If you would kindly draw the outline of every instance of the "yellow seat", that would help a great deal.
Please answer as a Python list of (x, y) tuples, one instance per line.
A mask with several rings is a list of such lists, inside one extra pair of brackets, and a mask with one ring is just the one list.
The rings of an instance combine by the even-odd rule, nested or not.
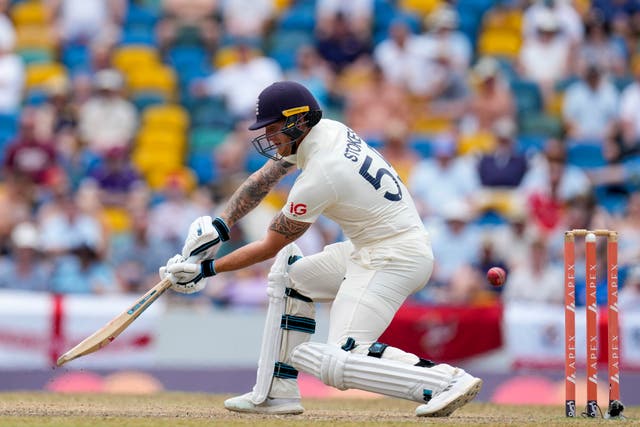
[(44, 25), (50, 22), (48, 10), (43, 1), (29, 1), (18, 3), (11, 8), (11, 17), (15, 26), (18, 27), (25, 25)]
[(137, 149), (148, 149), (152, 151), (169, 151), (172, 153), (181, 153), (186, 148), (186, 134), (181, 132), (177, 132), (164, 129), (150, 129), (142, 128), (137, 136), (135, 147)]
[(127, 45), (117, 48), (114, 52), (112, 58), (113, 65), (124, 74), (127, 75), (133, 70), (140, 67), (147, 68), (161, 64), (160, 56), (158, 52), (154, 47), (143, 45)]
[(102, 214), (102, 220), (105, 225), (110, 232), (115, 233), (119, 233), (127, 231), (131, 228), (131, 218), (129, 214), (126, 209), (121, 208), (117, 207), (104, 207)]
[(522, 30), (523, 15), (521, 11), (516, 9), (492, 9), (484, 15), (481, 28), (481, 32), (485, 32), (495, 30), (510, 30), (520, 34)]
[[(223, 47), (217, 51), (212, 60), (215, 68), (219, 69), (234, 64), (238, 61), (238, 53), (235, 46), (234, 45)], [(251, 49), (250, 55), (253, 57), (261, 55), (260, 50), (256, 49)]]
[(148, 129), (169, 129), (185, 133), (189, 125), (189, 115), (185, 108), (177, 104), (157, 104), (148, 107), (143, 111), (142, 118), (142, 125)]
[(430, 116), (425, 114), (417, 117), (412, 126), (412, 130), (416, 133), (427, 134), (435, 134), (449, 132), (453, 129), (453, 122), (447, 118), (434, 116)]
[(176, 155), (172, 153), (159, 150), (135, 149), (132, 154), (132, 162), (147, 180), (150, 175), (156, 171), (164, 171), (173, 170), (180, 167), (183, 163), (181, 156)]
[(186, 193), (190, 193), (196, 186), (197, 180), (197, 176), (193, 170), (185, 166), (181, 166), (163, 170), (158, 169), (149, 174), (146, 181), (153, 190), (159, 190), (176, 185), (183, 189)]
[(155, 65), (157, 66), (135, 68), (129, 71), (127, 80), (129, 89), (131, 93), (155, 91), (164, 95), (169, 99), (175, 98), (176, 90), (176, 76), (174, 70), (168, 66), (162, 65)]
[(52, 28), (46, 25), (24, 25), (16, 28), (16, 42), (15, 46), (16, 50), (33, 49), (37, 48), (54, 50), (55, 46), (55, 39)]
[(521, 34), (511, 30), (501, 30), (493, 29), (481, 33), (478, 43), (478, 50), (481, 55), (490, 56), (500, 56), (514, 59), (518, 56), (522, 42)]
[(488, 153), (494, 150), (496, 144), (495, 137), (489, 132), (478, 132), (473, 134), (463, 135), (459, 138), (458, 145), (458, 153), (459, 155)]
[(399, 8), (404, 11), (416, 14), (422, 17), (424, 17), (428, 15), (437, 9), (442, 5), (443, 1), (441, 0), (401, 0), (399, 3)]
[(35, 63), (28, 65), (26, 71), (25, 84), (27, 89), (43, 85), (52, 78), (66, 78), (67, 74), (66, 68), (62, 64), (54, 62), (48, 63)]

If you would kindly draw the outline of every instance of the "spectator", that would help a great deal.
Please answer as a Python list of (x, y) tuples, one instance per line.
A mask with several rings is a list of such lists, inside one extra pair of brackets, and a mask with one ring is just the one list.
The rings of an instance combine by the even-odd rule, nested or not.
[(640, 4), (635, 0), (591, 0), (591, 12), (601, 15), (604, 21), (610, 24), (612, 24), (617, 17), (622, 16), (630, 17), (640, 11)]
[(218, 16), (219, 0), (162, 0), (162, 16), (156, 27), (156, 32), (158, 36), (158, 41), (160, 49), (165, 51), (174, 46), (181, 36), (187, 34), (192, 31), (197, 35), (198, 41), (204, 45), (209, 51), (213, 52), (219, 43), (220, 37), (220, 30), (218, 20)]
[(433, 157), (424, 159), (417, 164), (408, 182), (408, 187), (414, 196), (419, 211), (423, 219), (433, 215), (440, 216), (447, 212), (443, 211), (450, 200), (464, 200), (468, 202), (477, 192), (479, 184), (476, 171), (470, 159), (460, 157), (456, 157), (456, 143), (452, 135), (441, 135), (433, 143)]
[(374, 15), (374, 0), (352, 0), (348, 1), (334, 0), (318, 0), (316, 3), (316, 32), (321, 33), (330, 32), (332, 27), (339, 16), (343, 16), (346, 20), (350, 22), (355, 34), (362, 39), (367, 39), (371, 36), (371, 31)]
[(223, 24), (225, 36), (233, 38), (246, 38), (258, 41), (263, 39), (271, 25), (275, 14), (274, 2), (271, 0), (222, 0), (220, 7), (220, 12)]
[(0, 114), (10, 114), (18, 112), (22, 101), (22, 96), (25, 74), (24, 66), (21, 58), (14, 51), (16, 36), (13, 25), (8, 17), (0, 12)]
[(483, 57), (477, 62), (472, 71), (471, 75), (476, 81), (475, 89), (471, 93), (466, 116), (464, 122), (464, 127), (463, 131), (467, 133), (490, 132), (493, 128), (494, 124), (498, 119), (515, 116), (515, 104), (513, 94), (508, 84), (504, 79), (500, 71), (498, 61), (491, 57)]
[(170, 246), (173, 253), (179, 252), (182, 246), (183, 235), (188, 231), (189, 226), (193, 219), (206, 214), (208, 207), (202, 206), (192, 199), (193, 178), (184, 173), (177, 172), (168, 174), (165, 179), (165, 183), (161, 191), (162, 200), (151, 207), (149, 214), (148, 225), (150, 232), (149, 238), (155, 241), (160, 241), (164, 245)]
[(618, 232), (619, 238), (618, 261), (620, 265), (640, 265), (640, 191), (637, 190), (632, 192), (629, 196), (624, 213), (620, 218), (616, 220), (614, 229)]
[(119, 281), (126, 292), (140, 293), (152, 287), (157, 281), (158, 259), (165, 259), (173, 254), (174, 247), (167, 242), (152, 236), (149, 229), (149, 210), (137, 208), (131, 212), (131, 229), (111, 237), (108, 263), (114, 266)]
[(544, 99), (548, 102), (553, 96), (556, 83), (566, 78), (572, 74), (571, 59), (572, 45), (569, 39), (562, 37), (560, 24), (556, 16), (550, 12), (542, 13), (542, 11), (536, 21), (535, 27), (537, 36), (525, 39), (520, 51), (517, 65), (519, 73), (522, 77), (532, 80), (540, 86)]
[(623, 142), (624, 149), (633, 149), (640, 146), (640, 57), (635, 57), (632, 61), (631, 67), (634, 78), (634, 82), (626, 87), (622, 92), (620, 98), (620, 110), (619, 110)]
[(275, 81), (282, 79), (282, 70), (275, 60), (261, 54), (254, 54), (249, 41), (245, 39), (239, 39), (234, 46), (237, 56), (237, 61), (220, 69), (203, 81), (195, 82), (193, 89), (196, 96), (219, 96), (223, 98), (230, 113), (238, 120), (245, 119), (254, 114), (256, 99), (261, 89)]
[(466, 35), (458, 30), (459, 22), (459, 17), (457, 12), (449, 6), (441, 6), (429, 15), (426, 21), (426, 25), (429, 30), (418, 37), (417, 43), (417, 48), (427, 61), (443, 61), (447, 63), (451, 69), (458, 73), (464, 74), (468, 71), (472, 55), (472, 49), (470, 41)]
[(572, 4), (572, 0), (535, 0), (530, 6), (525, 9), (523, 16), (523, 34), (526, 39), (535, 38), (538, 30), (538, 25), (541, 20), (546, 20), (549, 15), (554, 17), (558, 24), (558, 31), (573, 44), (577, 45), (582, 42), (584, 35), (584, 30), (582, 18)]
[(16, 225), (11, 234), (11, 243), (12, 247), (10, 256), (0, 258), (0, 288), (12, 288), (17, 290), (40, 291), (49, 291), (49, 280), (50, 274), (48, 266), (44, 259), (39, 253), (39, 240), (38, 231), (35, 225), (30, 222), (23, 222)]
[(329, 103), (334, 83), (334, 76), (332, 72), (325, 62), (320, 57), (314, 46), (310, 45), (303, 45), (298, 48), (296, 55), (296, 63), (294, 68), (286, 73), (285, 77), (289, 80), (303, 84), (307, 87), (318, 101), (321, 107), (325, 106)]
[[(378, 140), (384, 135), (388, 121), (401, 122), (412, 119), (410, 99), (404, 89), (384, 79), (381, 70), (370, 61), (363, 60), (358, 65), (363, 68), (362, 75), (362, 81), (357, 85), (348, 85), (344, 83), (344, 114), (346, 123), (360, 135), (364, 138)], [(354, 67), (349, 71), (354, 71)]]
[(105, 152), (104, 160), (90, 172), (90, 176), (96, 183), (100, 191), (100, 199), (105, 206), (124, 207), (128, 198), (130, 192), (134, 186), (143, 184), (142, 177), (131, 162), (128, 149), (121, 147), (114, 147)]
[(616, 88), (603, 74), (603, 70), (595, 63), (587, 65), (582, 78), (568, 87), (563, 98), (562, 113), (568, 137), (574, 140), (594, 142), (602, 145), (605, 139), (613, 135), (617, 128), (617, 123), (619, 96)]
[(446, 301), (453, 303), (467, 303), (470, 296), (463, 290), (468, 288), (468, 283), (473, 267), (473, 263), (477, 261), (481, 250), (482, 237), (478, 228), (471, 223), (475, 216), (469, 204), (451, 197), (441, 208), (441, 219), (429, 222), (427, 226), (431, 236), (434, 253), (438, 253), (438, 261), (435, 265), (433, 274), (429, 282), (439, 289), (435, 296), (435, 300)]
[(504, 215), (508, 215), (517, 203), (517, 189), (520, 185), (528, 169), (528, 162), (525, 156), (517, 151), (515, 146), (516, 128), (515, 122), (509, 116), (496, 121), (493, 127), (493, 131), (497, 145), (493, 152), (481, 155), (478, 164), (478, 176), (482, 188), (476, 201), (480, 203), (482, 209), (497, 211)]
[(384, 157), (394, 168), (403, 182), (407, 182), (415, 167), (421, 159), (420, 154), (410, 146), (410, 138), (409, 127), (406, 122), (394, 120), (387, 122), (383, 136), (382, 145), (379, 150)]
[(585, 38), (580, 47), (580, 65), (583, 70), (589, 64), (594, 64), (606, 74), (618, 77), (624, 77), (627, 72), (627, 52), (625, 44), (618, 38), (614, 38), (611, 31), (611, 24), (603, 19), (603, 15), (596, 10), (591, 12), (585, 19)]
[(522, 183), (522, 190), (523, 194), (529, 202), (534, 221), (541, 231), (546, 233), (555, 230), (560, 223), (563, 203), (571, 199), (581, 196), (589, 195), (592, 191), (591, 184), (587, 176), (579, 167), (567, 164), (567, 156), (565, 143), (557, 139), (549, 139), (545, 145), (544, 153), (532, 160), (531, 166)]
[(78, 115), (77, 106), (72, 102), (70, 82), (66, 77), (55, 77), (50, 79), (45, 83), (44, 88), (46, 95), (46, 99), (43, 105), (38, 108), (38, 116), (43, 122), (44, 135), (48, 138), (56, 140), (64, 135), (75, 135), (77, 128)]
[(564, 290), (563, 285), (564, 273), (561, 265), (552, 263), (549, 256), (546, 241), (540, 236), (530, 241), (528, 254), (513, 269), (507, 277), (502, 294), (503, 301), (508, 304), (513, 302), (563, 304), (564, 298)]
[(341, 74), (345, 68), (352, 64), (360, 58), (370, 53), (369, 41), (359, 36), (353, 27), (352, 23), (347, 19), (345, 15), (338, 13), (328, 26), (326, 30), (319, 31), (316, 38), (317, 42), (316, 47), (320, 56), (329, 63), (335, 73)]
[(137, 129), (137, 113), (133, 104), (123, 96), (124, 83), (122, 75), (118, 72), (112, 69), (99, 71), (94, 77), (94, 95), (80, 107), (79, 116), (79, 129), (80, 135), (90, 149), (103, 156), (110, 148), (129, 148)]
[(55, 20), (59, 35), (63, 43), (78, 43), (87, 45), (97, 39), (117, 41), (119, 37), (120, 28), (127, 9), (127, 2), (123, 0), (47, 0), (51, 13)]
[(56, 259), (53, 273), (51, 278), (52, 284), (52, 291), (56, 293), (73, 294), (99, 294), (119, 292), (121, 289), (113, 269), (102, 260), (97, 248), (87, 242), (83, 242), (71, 248), (70, 252)]
[(21, 189), (23, 196), (35, 201), (40, 186), (46, 185), (47, 174), (57, 167), (55, 149), (52, 140), (43, 140), (37, 132), (37, 112), (33, 109), (24, 109), (20, 118), (20, 128), (18, 136), (6, 149), (5, 158), (5, 177), (10, 180)]
[(531, 222), (523, 200), (519, 200), (513, 207), (509, 213), (505, 215), (506, 224), (500, 225), (492, 229), (491, 236), (494, 247), (498, 257), (506, 262), (508, 269), (512, 269), (519, 264), (526, 261), (529, 249), (528, 245), (531, 240)]
[(401, 18), (396, 18), (390, 24), (388, 32), (388, 37), (380, 42), (375, 48), (373, 52), (373, 57), (376, 63), (381, 70), (385, 79), (394, 85), (400, 87), (404, 87), (409, 90), (421, 84), (420, 82), (424, 79), (424, 75), (420, 72), (423, 67), (421, 63), (422, 59), (417, 36), (413, 34), (410, 26), (406, 20)]

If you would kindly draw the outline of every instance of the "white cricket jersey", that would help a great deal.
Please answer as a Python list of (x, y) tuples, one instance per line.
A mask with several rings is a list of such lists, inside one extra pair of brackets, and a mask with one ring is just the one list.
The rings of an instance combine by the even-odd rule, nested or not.
[(302, 171), (294, 183), (282, 212), (290, 219), (306, 222), (314, 222), (321, 214), (337, 223), (356, 248), (367, 247), (409, 231), (425, 232), (423, 224), (407, 189), (392, 166), (385, 161), (377, 151), (370, 147), (352, 130), (340, 122), (324, 119), (311, 129), (297, 150), (297, 165)]

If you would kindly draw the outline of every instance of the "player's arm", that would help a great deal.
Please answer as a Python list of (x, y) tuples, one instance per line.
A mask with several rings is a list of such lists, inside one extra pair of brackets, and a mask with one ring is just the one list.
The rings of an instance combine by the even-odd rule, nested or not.
[(283, 247), (300, 237), (311, 225), (311, 223), (289, 219), (281, 211), (272, 221), (265, 237), (261, 240), (250, 243), (214, 261), (210, 259), (202, 262), (182, 261), (180, 254), (169, 260), (166, 266), (160, 269), (161, 278), (169, 277), (172, 281), (174, 290), (184, 293), (189, 293), (201, 290), (204, 286), (202, 279), (219, 273), (241, 269), (274, 257)]
[(270, 225), (265, 237), (261, 240), (248, 244), (215, 261), (215, 269), (216, 273), (241, 269), (271, 258), (275, 256), (283, 247), (302, 236), (311, 225), (311, 223), (298, 221), (287, 218), (281, 211), (275, 216)]
[(220, 216), (229, 227), (233, 226), (236, 222), (257, 206), (283, 177), (292, 170), (293, 164), (282, 160), (277, 161), (269, 160), (264, 166), (254, 173), (236, 190), (227, 203), (224, 210)]
[(288, 173), (292, 170), (293, 164), (281, 160), (277, 161), (269, 160), (264, 166), (250, 176), (232, 195), (220, 217), (214, 219), (209, 216), (202, 216), (194, 220), (190, 226), (181, 254), (184, 259), (191, 258), (192, 261), (210, 259), (214, 257), (220, 243), (229, 239), (229, 228), (258, 205), (277, 183)]

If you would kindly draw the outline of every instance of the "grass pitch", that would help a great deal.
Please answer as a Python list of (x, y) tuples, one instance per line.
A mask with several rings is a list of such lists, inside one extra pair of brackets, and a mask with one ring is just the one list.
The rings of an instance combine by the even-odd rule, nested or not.
[(481, 403), (472, 403), (458, 410), (450, 418), (417, 418), (412, 414), (417, 404), (396, 399), (302, 399), (306, 410), (304, 414), (296, 416), (269, 416), (240, 414), (227, 411), (223, 407), (223, 400), (229, 396), (186, 393), (162, 393), (147, 395), (79, 394), (58, 394), (39, 392), (19, 393), (0, 393), (0, 426), (58, 426), (71, 427), (88, 426), (92, 427), (111, 426), (142, 427), (169, 426), (184, 426), (195, 427), (216, 425), (225, 426), (330, 426), (334, 427), (371, 425), (376, 426), (402, 426), (424, 424), (462, 426), (473, 425), (512, 425), (561, 426), (582, 424), (597, 425), (620, 423), (627, 425), (640, 425), (640, 407), (626, 408), (625, 413), (628, 418), (623, 421), (578, 418), (568, 419), (564, 417), (564, 408), (559, 406), (505, 406)]

